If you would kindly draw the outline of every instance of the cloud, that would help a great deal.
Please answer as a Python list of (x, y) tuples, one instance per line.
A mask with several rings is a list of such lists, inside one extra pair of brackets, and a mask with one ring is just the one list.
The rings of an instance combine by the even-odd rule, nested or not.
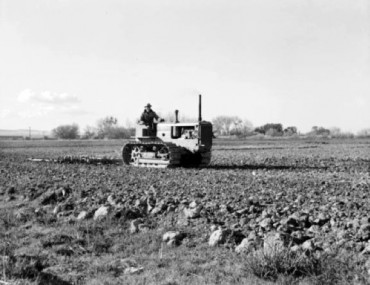
[(18, 115), (23, 118), (27, 118), (40, 117), (47, 115), (51, 113), (64, 113), (74, 115), (80, 115), (88, 113), (82, 109), (80, 105), (80, 101), (78, 97), (67, 93), (57, 93), (49, 91), (45, 91), (37, 93), (30, 89), (25, 89), (18, 94), (17, 101), (23, 105), (27, 104), (27, 108), (22, 110), (18, 112)]
[(78, 103), (79, 101), (78, 97), (76, 96), (65, 93), (57, 93), (48, 91), (44, 91), (39, 93), (37, 93), (29, 89), (24, 89), (26, 90), (21, 91), (17, 98), (18, 102), (25, 103), (35, 103), (40, 102), (38, 103), (57, 104), (67, 104)]

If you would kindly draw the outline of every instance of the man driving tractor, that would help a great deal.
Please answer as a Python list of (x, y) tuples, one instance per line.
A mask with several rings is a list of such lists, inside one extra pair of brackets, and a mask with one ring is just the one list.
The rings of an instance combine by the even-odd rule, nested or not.
[(139, 124), (140, 124), (148, 126), (151, 132), (155, 132), (155, 123), (159, 122), (163, 122), (164, 120), (159, 117), (151, 108), (152, 107), (150, 103), (148, 103), (145, 107), (145, 109), (140, 118)]

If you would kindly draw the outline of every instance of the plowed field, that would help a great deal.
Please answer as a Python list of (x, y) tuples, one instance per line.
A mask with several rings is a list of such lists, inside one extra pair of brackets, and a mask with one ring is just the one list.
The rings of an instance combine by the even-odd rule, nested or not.
[[(249, 255), (263, 248), (269, 233), (280, 233), (289, 238), (289, 244), (284, 246), (295, 252), (319, 257), (327, 254), (339, 260), (341, 255), (349, 256), (354, 260), (346, 270), (355, 272), (338, 276), (333, 282), (367, 282), (367, 256), (370, 252), (370, 140), (292, 140), (216, 140), (213, 148), (211, 165), (205, 169), (187, 168), (161, 169), (133, 168), (116, 162), (114, 158), (119, 158), (123, 141), (0, 141), (0, 254), (2, 258), (0, 280), (21, 284), (239, 284), (266, 282), (245, 264)], [(112, 163), (92, 163), (79, 161), (75, 163), (58, 163), (50, 161), (30, 162), (28, 158), (56, 159), (68, 155), (112, 158)], [(305, 278), (312, 284), (321, 283), (325, 272), (320, 271), (314, 276), (288, 274), (268, 279), (294, 282)], [(170, 245), (162, 240), (163, 234), (169, 231), (181, 232), (181, 239)], [(225, 238), (210, 246), (210, 235), (218, 229), (225, 233)], [(252, 245), (242, 253), (234, 252), (244, 238)]]

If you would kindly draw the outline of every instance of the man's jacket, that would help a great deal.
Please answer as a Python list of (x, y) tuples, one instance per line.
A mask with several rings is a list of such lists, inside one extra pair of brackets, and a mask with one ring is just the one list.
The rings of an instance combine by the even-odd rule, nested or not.
[(153, 120), (155, 119), (158, 120), (159, 118), (159, 116), (152, 110), (149, 111), (149, 113), (146, 109), (142, 114), (140, 120), (144, 122), (145, 125), (147, 125), (151, 126), (153, 124)]

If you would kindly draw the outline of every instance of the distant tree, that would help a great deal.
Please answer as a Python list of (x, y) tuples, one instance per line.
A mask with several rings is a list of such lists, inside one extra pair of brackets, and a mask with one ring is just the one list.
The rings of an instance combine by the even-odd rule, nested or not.
[(340, 128), (336, 127), (334, 127), (330, 129), (330, 136), (333, 138), (345, 138), (349, 139), (350, 138), (354, 138), (354, 134), (350, 132), (342, 132)]
[(290, 136), (294, 135), (298, 133), (297, 127), (293, 126), (292, 126), (285, 128), (284, 131), (283, 130), (285, 136)]
[(62, 125), (52, 130), (52, 133), (54, 137), (61, 139), (75, 139), (79, 138), (79, 126), (76, 124), (73, 124), (69, 125)]
[(90, 126), (86, 126), (86, 129), (85, 127), (84, 132), (82, 136), (83, 139), (92, 139), (97, 137), (97, 128)]
[(240, 120), (241, 119), (235, 116), (218, 116), (212, 120), (213, 126), (214, 131), (219, 134), (222, 135), (230, 135), (230, 130), (233, 123)]
[(251, 123), (247, 120), (243, 120), (237, 116), (217, 116), (212, 120), (214, 132), (219, 134), (220, 135), (244, 135), (251, 132), (253, 127)]
[(123, 138), (121, 139), (130, 138), (134, 133), (134, 129), (132, 128), (125, 128), (118, 125), (118, 119), (112, 116), (108, 116), (104, 118), (97, 121), (97, 138), (118, 139)]
[(111, 138), (111, 134), (115, 131), (113, 130), (117, 127), (118, 119), (112, 116), (108, 116), (104, 118), (98, 120), (97, 125), (97, 137), (100, 138)]
[(256, 133), (265, 134), (265, 130), (264, 130), (263, 126), (259, 126), (261, 127), (256, 127), (254, 130)]
[(253, 126), (251, 122), (247, 120), (243, 120), (239, 119), (240, 120), (236, 120), (231, 127), (230, 134), (231, 135), (235, 135), (239, 137), (245, 137), (253, 134)]
[(331, 135), (335, 137), (336, 136), (338, 136), (342, 133), (340, 128), (336, 127), (333, 127), (329, 129)]
[(98, 120), (97, 125), (97, 134), (99, 138), (103, 138), (107, 137), (110, 133), (112, 129), (114, 129), (117, 125), (118, 121), (117, 118), (116, 118), (112, 116), (108, 116), (104, 118)]
[(357, 133), (357, 137), (362, 138), (370, 138), (370, 128), (366, 129), (361, 130)]
[(269, 123), (262, 126), (255, 128), (255, 132), (271, 136), (279, 136), (283, 135), (283, 125), (279, 123)]
[(313, 126), (311, 132), (310, 131), (309, 135), (324, 136), (329, 136), (331, 134), (330, 130), (323, 127)]

